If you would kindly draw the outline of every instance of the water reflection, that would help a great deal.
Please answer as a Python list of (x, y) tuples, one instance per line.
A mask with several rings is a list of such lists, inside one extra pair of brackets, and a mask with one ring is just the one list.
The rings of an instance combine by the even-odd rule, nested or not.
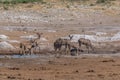
[(0, 58), (37, 58), (41, 55), (33, 54), (31, 55), (0, 55)]

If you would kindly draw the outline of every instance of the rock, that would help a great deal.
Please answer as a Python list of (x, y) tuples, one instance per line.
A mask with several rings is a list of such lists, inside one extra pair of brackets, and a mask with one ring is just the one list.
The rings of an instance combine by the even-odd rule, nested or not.
[(15, 49), (13, 46), (5, 41), (1, 42), (0, 43), (0, 49), (8, 49), (6, 50), (11, 49)]
[(34, 35), (31, 35), (27, 36), (20, 36), (20, 38), (26, 39), (29, 40), (38, 38)]
[(0, 39), (3, 40), (9, 39), (8, 38), (8, 36), (4, 35), (0, 35)]
[(20, 43), (20, 41), (14, 40), (7, 40), (8, 42), (13, 43)]
[(115, 41), (120, 40), (120, 32), (118, 32), (118, 33), (114, 35), (111, 39), (113, 41)]
[(41, 41), (49, 41), (45, 38), (41, 37), (40, 40)]

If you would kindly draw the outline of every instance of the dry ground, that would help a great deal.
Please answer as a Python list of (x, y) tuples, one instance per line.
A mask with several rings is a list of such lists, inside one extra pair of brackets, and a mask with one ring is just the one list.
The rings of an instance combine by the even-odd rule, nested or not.
[(90, 56), (78, 57), (63, 57), (59, 58), (49, 57), (45, 56), (47, 57), (41, 57), (34, 59), (36, 58), (31, 59), (27, 58), (17, 59), (5, 59), (5, 58), (0, 60), (1, 65), (0, 68), (0, 79), (3, 80), (102, 80), (119, 80), (120, 76), (120, 67), (119, 69), (120, 64), (119, 57), (94, 57)]
[[(33, 35), (35, 34), (35, 31), (43, 33), (42, 37), (46, 38), (48, 41), (42, 42), (49, 47), (46, 48), (52, 50), (53, 50), (53, 43), (56, 39), (60, 37), (67, 36), (70, 34), (83, 34), (82, 30), (84, 29), (86, 34), (96, 34), (93, 32), (108, 32), (107, 36), (111, 36), (120, 31), (120, 13), (119, 2), (117, 6), (113, 5), (114, 6), (89, 6), (79, 5), (75, 4), (70, 6), (70, 8), (65, 8), (66, 5), (62, 6), (60, 5), (62, 4), (54, 5), (57, 3), (48, 6), (37, 4), (29, 4), (25, 5), (21, 4), (14, 8), (7, 10), (0, 10), (0, 34), (3, 34), (9, 37), (8, 41), (9, 40), (15, 40), (26, 43), (25, 39), (20, 38), (20, 36), (24, 36)], [(59, 58), (52, 57), (48, 57), (48, 55), (42, 56), (38, 58), (12, 58), (8, 57), (4, 58), (0, 58), (0, 80), (119, 80), (120, 78), (120, 57), (117, 55), (116, 57), (112, 57), (111, 58), (110, 53), (116, 53), (116, 51), (119, 55), (120, 49), (119, 51), (120, 46), (120, 42), (119, 40), (117, 41), (101, 43), (99, 46), (99, 43), (93, 43), (98, 46), (96, 46), (96, 53), (103, 54), (103, 53), (107, 54), (107, 57), (97, 56), (84, 56), (84, 57), (80, 55), (79, 57), (63, 56)], [(17, 48), (18, 48), (19, 43), (8, 42)], [(25, 7), (21, 7), (21, 5), (23, 6)]]

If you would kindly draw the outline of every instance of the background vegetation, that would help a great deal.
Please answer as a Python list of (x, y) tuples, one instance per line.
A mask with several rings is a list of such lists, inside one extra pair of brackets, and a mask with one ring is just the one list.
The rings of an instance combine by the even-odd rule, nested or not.
[[(44, 3), (44, 0), (0, 0), (0, 3), (7, 4), (12, 4), (25, 3), (30, 3), (37, 2)], [(81, 2), (89, 1), (91, 0), (60, 0), (64, 2), (66, 1), (73, 2), (80, 2), (83, 1)], [(114, 0), (96, 0), (96, 3), (106, 3)]]
[(37, 2), (41, 2), (42, 4), (43, 0), (0, 0), (0, 3), (7, 4), (13, 4), (24, 3), (28, 3)]
[(96, 3), (109, 3), (111, 1), (116, 1), (114, 0), (97, 0)]

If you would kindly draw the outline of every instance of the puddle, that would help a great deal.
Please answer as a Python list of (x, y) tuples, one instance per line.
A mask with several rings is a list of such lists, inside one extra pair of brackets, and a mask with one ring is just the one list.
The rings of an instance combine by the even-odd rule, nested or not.
[[(7, 67), (7, 68), (16, 67), (16, 66), (24, 65), (24, 64), (32, 63), (32, 64), (46, 64), (49, 60), (53, 60), (54, 55), (32, 54), (32, 55), (0, 55), (0, 59), (5, 59), (5, 61), (3, 60), (3, 62), (2, 61), (0, 62), (0, 67)], [(29, 60), (29, 59), (32, 59), (32, 60)], [(13, 60), (15, 59), (16, 61)], [(8, 59), (6, 60), (6, 59)]]
[(36, 58), (42, 58), (40, 59), (45, 58), (49, 58), (54, 57), (54, 55), (50, 55), (40, 54), (36, 54), (28, 55), (30, 54), (26, 55), (23, 55), (15, 54), (13, 55), (0, 55), (0, 58), (31, 58), (29, 59)]
[(39, 55), (34, 54), (30, 55), (0, 55), (0, 58), (37, 58), (41, 56)]

